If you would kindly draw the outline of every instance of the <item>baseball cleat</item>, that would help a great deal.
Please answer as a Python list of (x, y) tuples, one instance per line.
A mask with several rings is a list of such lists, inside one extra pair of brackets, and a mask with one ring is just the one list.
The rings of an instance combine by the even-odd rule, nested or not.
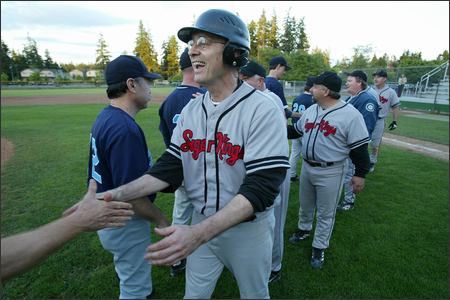
[(290, 177), (290, 181), (293, 182), (298, 181), (298, 176), (296, 175), (297, 176)]
[(175, 277), (180, 275), (184, 273), (185, 272), (186, 264), (186, 259), (182, 259), (181, 261), (176, 264), (172, 265), (170, 269), (170, 275), (171, 277)]
[(312, 249), (311, 266), (315, 269), (322, 268), (324, 263), (324, 249), (320, 249), (313, 247)]
[(271, 273), (269, 279), (269, 283), (271, 283), (277, 281), (281, 278), (281, 270), (277, 271), (271, 271)]
[(348, 211), (354, 209), (354, 204), (347, 204), (343, 205), (341, 207), (341, 205), (337, 207), (337, 211)]
[(291, 235), (291, 237), (289, 237), (289, 242), (293, 244), (295, 244), (301, 241), (302, 240), (306, 239), (310, 235), (310, 231), (307, 231), (298, 229), (298, 230)]
[(370, 173), (374, 172), (374, 170), (375, 166), (374, 168), (375, 164), (374, 163), (370, 163), (369, 173), (370, 171)]

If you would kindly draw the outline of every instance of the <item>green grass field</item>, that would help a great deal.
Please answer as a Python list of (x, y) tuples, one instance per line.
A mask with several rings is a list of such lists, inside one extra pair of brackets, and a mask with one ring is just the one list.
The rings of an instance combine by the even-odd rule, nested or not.
[[(66, 95), (105, 95), (106, 88), (102, 88), (98, 87), (99, 88), (55, 88), (17, 89), (1, 89), (1, 97), (34, 97)], [(170, 93), (175, 87), (156, 87), (152, 89), (152, 94), (157, 95), (166, 95)]]
[[(364, 192), (358, 197), (355, 210), (338, 214), (323, 271), (310, 268), (311, 238), (297, 246), (286, 243), (281, 280), (270, 286), (271, 298), (309, 298), (416, 299), (448, 299), (448, 163), (406, 151), (385, 146), (380, 155), (376, 171), (368, 176)], [(85, 193), (90, 128), (96, 116), (104, 105), (93, 104), (89, 105), (28, 106), (1, 107), (1, 136), (12, 141), (15, 147), (15, 154), (1, 171), (1, 219), (2, 237), (34, 228), (55, 219)], [(103, 250), (95, 233), (87, 233), (78, 237), (33, 270), (3, 284), (1, 299), (23, 298), (32, 299), (56, 298), (67, 299), (116, 299), (119, 291), (111, 255)], [(144, 130), (150, 150), (156, 159), (164, 150), (162, 138), (158, 130), (158, 105), (153, 105), (138, 114), (137, 121)], [(153, 267), (153, 282), (156, 290), (155, 297), (167, 299), (182, 298), (184, 293), (184, 278), (170, 278), (168, 268)], [(213, 298), (239, 298), (238, 288), (230, 273), (226, 271), (219, 279)], [(296, 229), (298, 209), (298, 183), (291, 186), (290, 200), (285, 232), (285, 239)], [(156, 203), (170, 217), (173, 201), (171, 194), (159, 194)], [(399, 130), (407, 121), (401, 118)], [(421, 122), (418, 118), (412, 124)]]
[[(393, 134), (436, 143), (445, 145), (449, 145), (449, 121), (448, 117), (433, 115), (409, 115), (401, 111), (398, 121), (398, 128), (392, 131), (385, 131)], [(386, 127), (392, 122), (392, 113), (386, 120)]]

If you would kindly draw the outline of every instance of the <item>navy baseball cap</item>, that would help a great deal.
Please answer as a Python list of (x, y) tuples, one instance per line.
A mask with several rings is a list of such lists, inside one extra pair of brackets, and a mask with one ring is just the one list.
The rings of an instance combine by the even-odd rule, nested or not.
[(325, 71), (325, 72), (318, 76), (312, 78), (313, 84), (318, 84), (323, 85), (329, 89), (335, 92), (339, 93), (341, 89), (342, 84), (342, 80), (341, 79), (336, 73), (328, 71)]
[(388, 76), (386, 71), (384, 70), (379, 70), (371, 75), (376, 76), (383, 77), (387, 78)]
[(258, 75), (264, 78), (266, 77), (266, 69), (255, 61), (249, 61), (246, 65), (240, 68), (240, 73), (246, 76), (251, 77), (255, 75)]
[(306, 87), (311, 88), (313, 86), (314, 82), (314, 78), (315, 77), (312, 76), (308, 77), (306, 82), (305, 85)]
[(357, 77), (361, 79), (365, 82), (367, 82), (367, 77), (366, 73), (361, 70), (355, 70), (350, 73), (347, 73), (348, 76)]
[(125, 55), (121, 55), (107, 64), (105, 71), (105, 78), (107, 85), (109, 85), (121, 82), (125, 82), (127, 79), (141, 77), (152, 80), (157, 79), (162, 77), (158, 74), (148, 72), (147, 68), (140, 58), (135, 56)]
[(270, 66), (277, 66), (279, 64), (283, 66), (285, 66), (286, 70), (290, 70), (291, 68), (288, 64), (286, 60), (283, 56), (276, 56), (272, 58), (269, 63)]
[(179, 63), (181, 70), (183, 70), (187, 68), (192, 66), (192, 64), (190, 58), (188, 54), (188, 48), (185, 48), (185, 49), (181, 55), (180, 58)]

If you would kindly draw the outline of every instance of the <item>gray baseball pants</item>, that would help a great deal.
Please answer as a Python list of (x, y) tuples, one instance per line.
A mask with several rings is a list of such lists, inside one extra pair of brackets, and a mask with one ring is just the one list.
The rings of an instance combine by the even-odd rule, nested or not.
[(323, 249), (328, 248), (334, 224), (336, 211), (343, 182), (346, 164), (345, 160), (328, 167), (313, 167), (305, 162), (302, 165), (300, 180), (300, 207), (298, 228), (302, 230), (311, 231), (313, 223), (315, 209), (317, 221), (312, 246), (316, 248)]

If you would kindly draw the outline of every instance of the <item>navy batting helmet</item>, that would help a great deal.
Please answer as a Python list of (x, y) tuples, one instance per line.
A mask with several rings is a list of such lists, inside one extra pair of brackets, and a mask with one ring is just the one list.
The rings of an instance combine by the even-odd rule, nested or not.
[[(178, 36), (180, 40), (186, 43), (192, 39), (192, 34), (196, 31), (202, 31), (216, 35), (226, 39), (228, 41), (224, 49), (223, 54), (224, 63), (237, 67), (243, 66), (247, 63), (250, 46), (250, 41), (248, 28), (242, 20), (236, 15), (225, 10), (217, 9), (210, 9), (200, 15), (193, 27), (183, 27), (178, 32)], [(238, 54), (236, 58), (236, 53)]]

